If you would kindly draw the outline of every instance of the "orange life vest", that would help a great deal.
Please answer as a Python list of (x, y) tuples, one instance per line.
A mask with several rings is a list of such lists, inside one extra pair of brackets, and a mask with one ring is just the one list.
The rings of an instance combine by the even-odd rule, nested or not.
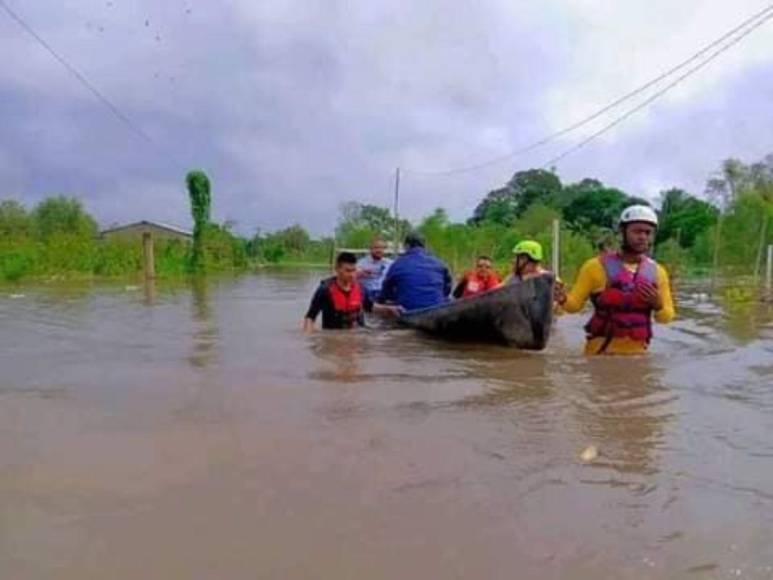
[(336, 318), (343, 323), (342, 326), (347, 326), (351, 327), (356, 325), (363, 307), (363, 299), (361, 287), (358, 282), (353, 282), (348, 292), (343, 290), (338, 284), (336, 279), (332, 279), (327, 285), (327, 287), (335, 313)]
[(497, 287), (499, 285), (500, 281), (497, 275), (492, 273), (486, 278), (481, 278), (474, 270), (465, 274), (464, 279), (465, 283), (462, 298), (466, 298)]

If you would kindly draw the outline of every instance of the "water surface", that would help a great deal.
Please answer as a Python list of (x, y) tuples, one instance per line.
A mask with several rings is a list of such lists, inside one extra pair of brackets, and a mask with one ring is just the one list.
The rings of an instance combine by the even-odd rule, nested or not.
[[(632, 358), (587, 358), (581, 355), (583, 316), (561, 318), (546, 352), (523, 353), (500, 347), (444, 344), (408, 331), (300, 334), (300, 320), (320, 272), (280, 272), (188, 285), (159, 285), (152, 293), (123, 285), (39, 286), (0, 290), (0, 570), (3, 579), (94, 579), (415, 578), (773, 578), (773, 313), (769, 305), (726, 305), (708, 300), (695, 287), (681, 289), (679, 322), (657, 330), (651, 355)], [(599, 458), (586, 464), (578, 456), (589, 445), (598, 447)]]

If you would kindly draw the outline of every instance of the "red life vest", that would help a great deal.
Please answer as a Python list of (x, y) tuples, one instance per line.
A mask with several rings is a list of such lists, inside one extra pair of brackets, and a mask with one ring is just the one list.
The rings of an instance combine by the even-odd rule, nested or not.
[(355, 326), (363, 307), (362, 291), (359, 283), (353, 282), (348, 292), (344, 291), (338, 284), (336, 279), (332, 279), (327, 286), (336, 317), (339, 321), (344, 323), (343, 326)]
[(462, 298), (466, 298), (497, 287), (499, 285), (500, 281), (497, 275), (493, 272), (486, 278), (480, 278), (474, 270), (464, 275), (465, 283)]
[(639, 341), (648, 342), (652, 336), (652, 309), (639, 295), (638, 288), (643, 281), (655, 285), (657, 281), (657, 263), (649, 257), (642, 256), (636, 272), (631, 272), (625, 265), (619, 253), (608, 253), (599, 257), (606, 274), (607, 284), (604, 290), (590, 297), (596, 310), (585, 328), (589, 338), (604, 337), (609, 341), (613, 338), (626, 337)]

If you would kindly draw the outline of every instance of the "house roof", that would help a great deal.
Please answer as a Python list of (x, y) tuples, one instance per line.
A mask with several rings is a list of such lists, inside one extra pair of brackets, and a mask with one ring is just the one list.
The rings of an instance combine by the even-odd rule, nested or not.
[(160, 222), (147, 220), (143, 220), (141, 221), (110, 228), (101, 231), (101, 235), (119, 232), (136, 228), (140, 228), (144, 226), (149, 226), (168, 231), (172, 233), (189, 237), (192, 237), (192, 232), (188, 230), (172, 225)]

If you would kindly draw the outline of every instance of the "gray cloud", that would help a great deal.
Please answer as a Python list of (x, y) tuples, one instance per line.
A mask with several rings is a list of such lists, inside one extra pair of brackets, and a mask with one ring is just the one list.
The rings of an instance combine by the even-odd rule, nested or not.
[[(32, 202), (49, 193), (78, 193), (103, 223), (149, 217), (183, 224), (190, 221), (182, 181), (188, 167), (204, 167), (214, 179), (215, 216), (238, 221), (240, 231), (279, 227), (297, 221), (319, 234), (332, 229), (339, 203), (353, 198), (386, 205), (391, 203), (391, 180), (395, 165), (431, 170), (478, 162), (502, 154), (554, 129), (551, 113), (559, 102), (572, 102), (589, 80), (576, 77), (595, 57), (579, 39), (588, 33), (567, 4), (439, 2), (273, 2), (196, 3), (182, 0), (161, 3), (84, 0), (66, 8), (52, 1), (11, 5), (122, 109), (156, 144), (150, 145), (129, 132), (12, 22), (0, 17), (0, 48), (15, 59), (0, 72), (0, 113), (4, 127), (0, 144), (0, 168), (8, 194)], [(562, 163), (559, 170), (565, 180), (591, 175), (638, 193), (652, 193), (659, 184), (697, 188), (719, 159), (729, 155), (753, 157), (767, 153), (770, 141), (763, 127), (770, 116), (769, 63), (746, 65), (700, 94), (658, 105), (636, 122)], [(461, 220), (490, 188), (500, 185), (516, 170), (542, 163), (563, 144), (477, 172), (444, 178), (404, 175), (403, 212), (415, 219), (440, 204)], [(610, 98), (624, 91), (610, 84), (605, 91)]]

